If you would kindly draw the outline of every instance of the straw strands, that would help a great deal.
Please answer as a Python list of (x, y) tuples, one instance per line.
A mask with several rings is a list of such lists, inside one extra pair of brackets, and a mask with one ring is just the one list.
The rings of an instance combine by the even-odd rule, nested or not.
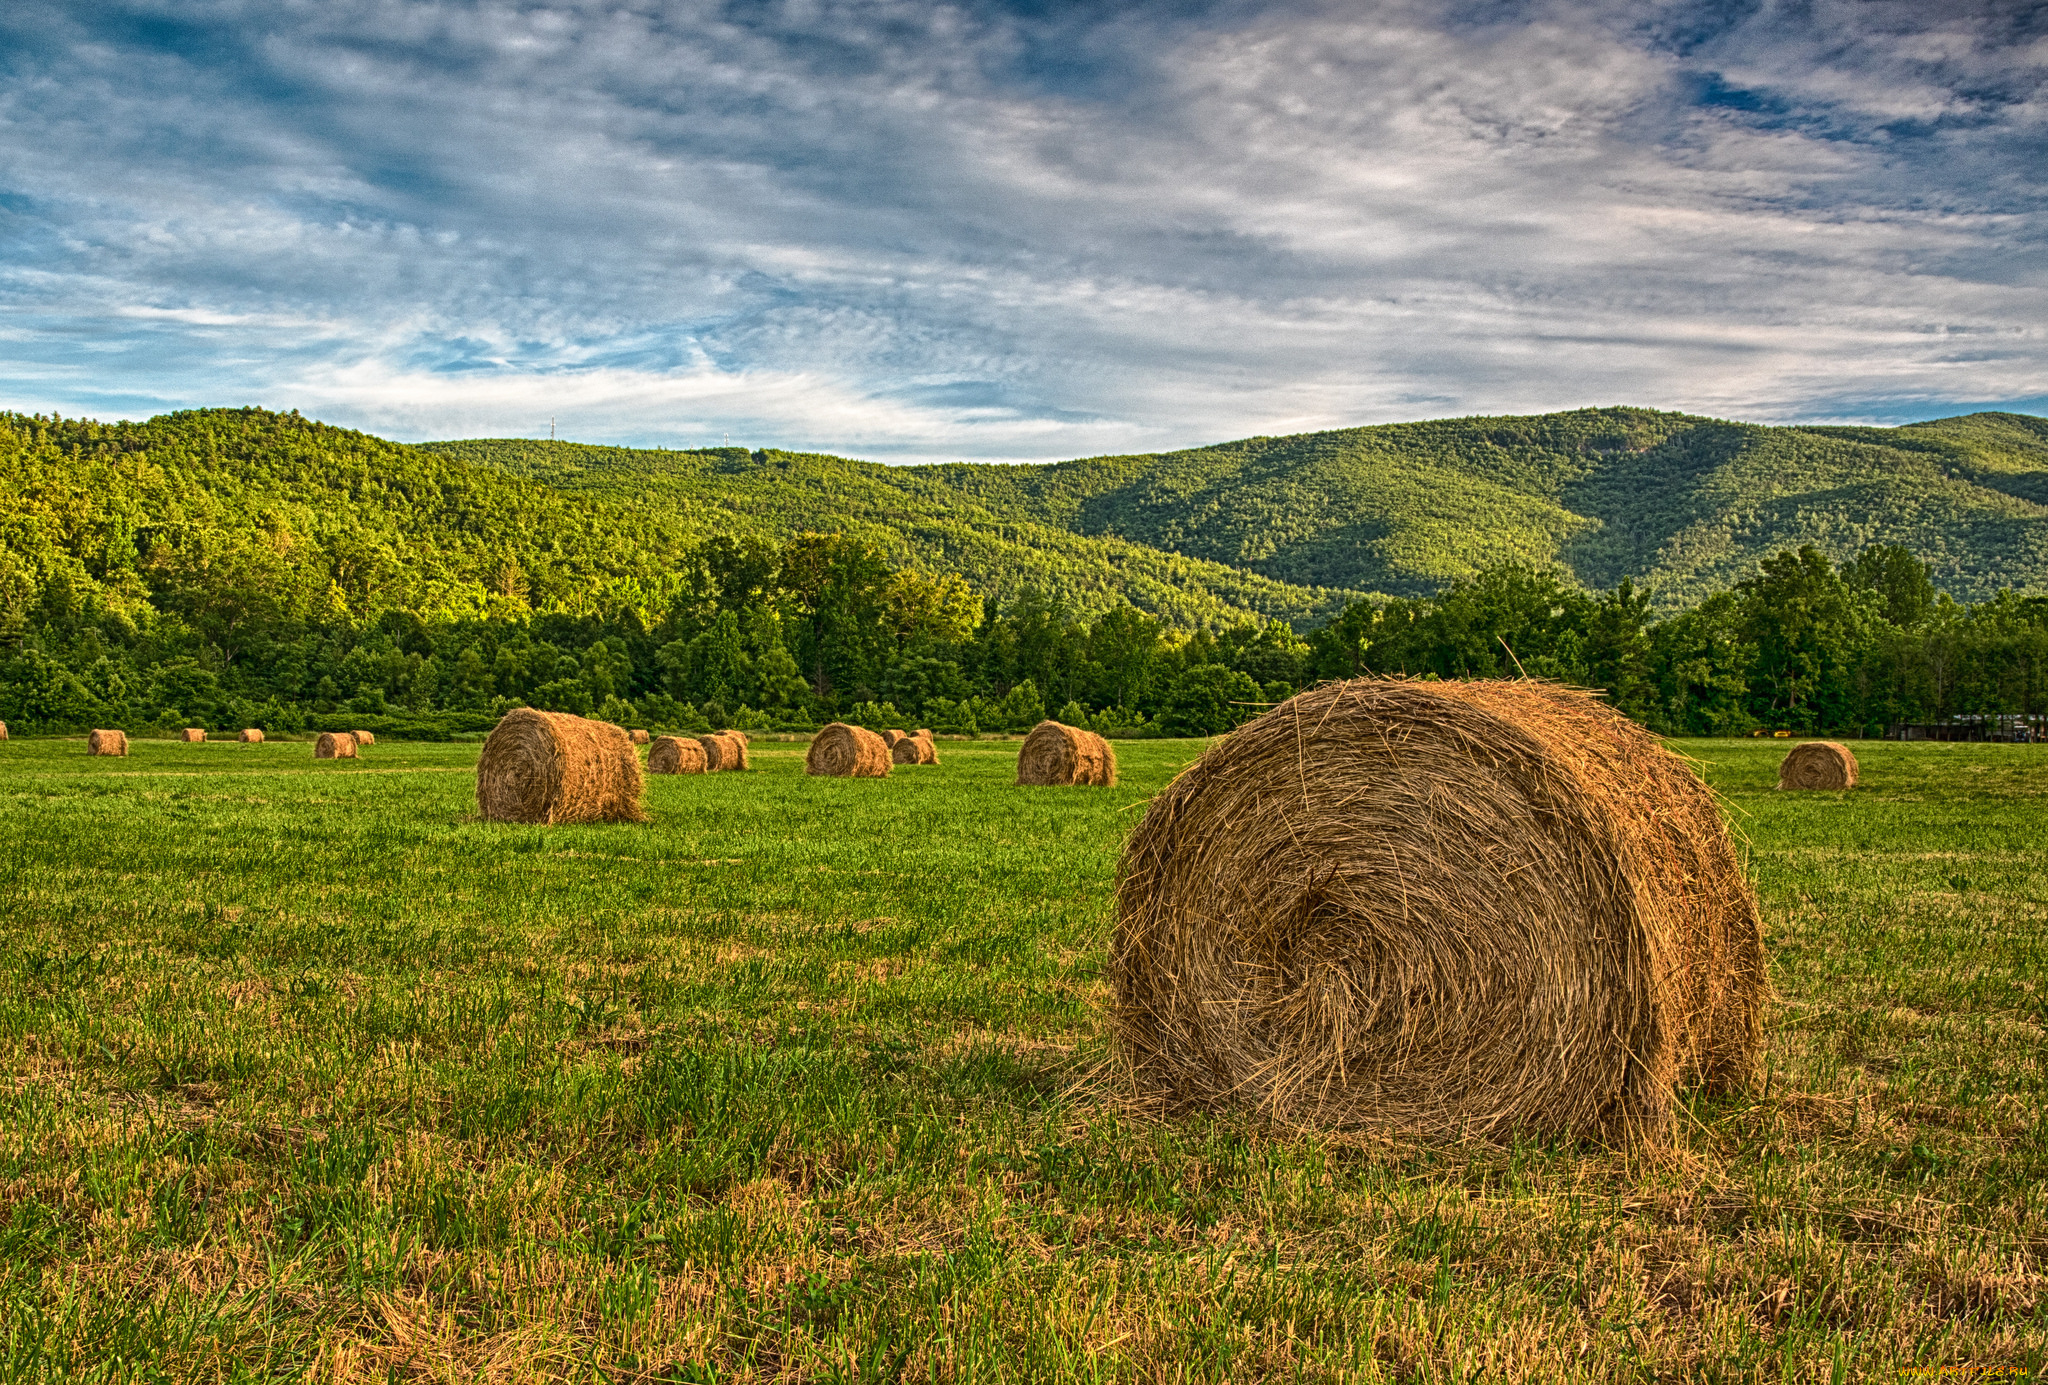
[(1688, 765), (1591, 695), (1535, 682), (1422, 683), (1360, 679), (1297, 695), (1215, 744), (1150, 805), (1122, 858), (1110, 967), (1119, 1050), (1141, 1089), (1173, 1105), (1212, 1107), (1244, 1101), (1285, 1119), (1431, 1135), (1507, 1136), (1518, 1130), (1621, 1139), (1666, 1130), (1683, 1081), (1720, 1091), (1748, 1085), (1758, 1069), (1766, 980), (1758, 908), (1714, 799)]
[(359, 758), (356, 733), (345, 732), (324, 732), (319, 735), (314, 745), (314, 758), (321, 759)]
[(1026, 737), (1019, 751), (1017, 784), (1041, 786), (1074, 785), (1113, 786), (1116, 782), (1115, 752), (1104, 738), (1090, 731), (1049, 720), (1039, 723)]
[(834, 722), (816, 732), (806, 755), (805, 768), (809, 775), (840, 777), (885, 777), (890, 773), (891, 753), (883, 738), (864, 728), (845, 723)]
[(732, 772), (748, 769), (747, 742), (738, 731), (725, 730), (697, 738), (706, 758), (706, 771), (711, 772)]
[(520, 708), (507, 713), (486, 740), (478, 762), (476, 796), (480, 816), (491, 821), (546, 824), (647, 821), (640, 803), (644, 784), (638, 757), (623, 727), (570, 715)]
[(651, 774), (701, 774), (707, 771), (707, 758), (704, 746), (695, 739), (666, 735), (654, 739), (647, 761), (647, 772)]
[(264, 742), (265, 738), (264, 732), (260, 729), (254, 728), (246, 728), (239, 733), (238, 742), (245, 744), (260, 744)]
[(88, 755), (99, 756), (126, 756), (128, 752), (128, 739), (124, 731), (95, 729), (87, 737)]
[(180, 740), (185, 743), (204, 743), (207, 738), (207, 732), (202, 728), (184, 728), (181, 733)]
[(1781, 790), (1848, 790), (1858, 785), (1859, 767), (1856, 758), (1846, 746), (1831, 741), (1808, 741), (1795, 746), (1785, 757), (1781, 764), (1777, 788)]

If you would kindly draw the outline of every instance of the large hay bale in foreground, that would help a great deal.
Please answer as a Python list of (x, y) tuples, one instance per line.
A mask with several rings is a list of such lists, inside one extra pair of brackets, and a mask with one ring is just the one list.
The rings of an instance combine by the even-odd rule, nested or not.
[(321, 759), (359, 758), (357, 737), (354, 732), (322, 732), (314, 744), (314, 758)]
[(921, 738), (905, 735), (890, 748), (891, 763), (909, 765), (928, 765), (937, 763), (936, 751), (931, 742)]
[(1039, 723), (1026, 737), (1019, 751), (1017, 785), (1055, 786), (1068, 785), (1114, 786), (1116, 782), (1116, 762), (1114, 750), (1104, 738), (1090, 731), (1049, 720)]
[(478, 762), (476, 796), (480, 816), (491, 821), (545, 824), (647, 821), (640, 802), (644, 786), (639, 759), (623, 727), (566, 714), (522, 708), (507, 712), (485, 742)]
[(365, 730), (353, 730), (347, 733), (353, 737), (359, 746), (373, 746), (377, 743), (374, 734)]
[(839, 777), (887, 777), (892, 763), (888, 747), (881, 737), (861, 727), (835, 722), (825, 726), (816, 733), (807, 752), (805, 764), (806, 774)]
[(647, 762), (647, 771), (652, 774), (698, 774), (706, 772), (708, 767), (705, 747), (696, 739), (665, 735), (655, 739), (651, 746)]
[(180, 738), (183, 743), (204, 743), (207, 738), (207, 732), (202, 728), (183, 728)]
[(240, 732), (238, 738), (239, 742), (245, 744), (260, 744), (264, 742), (265, 738), (264, 732), (260, 729), (254, 728), (247, 728)]
[(1652, 1135), (1669, 1127), (1679, 1084), (1699, 1080), (1714, 1092), (1747, 1086), (1757, 1072), (1767, 983), (1758, 908), (1714, 798), (1686, 762), (1590, 694), (1534, 682), (1426, 683), (1364, 679), (1317, 688), (1269, 711), (1214, 745), (1151, 804), (1122, 858), (1110, 969), (1120, 1050), (1142, 1089), (1183, 1106), (1248, 1102), (1281, 1118), (1421, 1134), (1506, 1136), (1518, 1130), (1606, 1138)]
[(87, 737), (88, 755), (101, 756), (126, 756), (128, 752), (128, 740), (124, 731), (95, 729)]
[(697, 739), (706, 757), (706, 771), (711, 772), (737, 772), (748, 768), (746, 739), (736, 731), (724, 730)]
[(633, 729), (630, 733), (630, 739), (634, 745), (645, 745), (650, 743), (650, 733), (644, 729)]
[(1808, 741), (1795, 746), (1781, 763), (1777, 788), (1800, 790), (1846, 790), (1857, 786), (1859, 767), (1856, 758), (1846, 746), (1831, 741)]

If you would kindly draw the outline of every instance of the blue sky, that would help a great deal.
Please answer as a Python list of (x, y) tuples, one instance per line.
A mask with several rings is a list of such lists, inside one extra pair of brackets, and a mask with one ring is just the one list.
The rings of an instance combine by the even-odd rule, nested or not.
[(401, 0), (11, 1), (0, 9), (0, 407), (112, 419), (205, 405), (265, 404), (400, 438), (541, 435), (656, 445), (740, 442), (894, 459), (1049, 459), (1411, 418), (1629, 403), (1762, 420), (1904, 420), (1989, 406), (2048, 412), (2048, 4), (1845, 0), (1782, 3), (912, 4), (894, 0), (545, 4)]

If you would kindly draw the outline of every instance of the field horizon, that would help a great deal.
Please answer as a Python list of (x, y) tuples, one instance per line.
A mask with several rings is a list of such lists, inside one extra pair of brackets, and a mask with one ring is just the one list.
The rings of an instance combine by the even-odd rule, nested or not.
[(648, 826), (511, 827), (474, 820), (474, 744), (381, 742), (357, 762), (314, 763), (305, 744), (139, 741), (127, 761), (91, 760), (74, 739), (2, 743), (0, 1037), (11, 1080), (0, 1101), (0, 1252), (5, 1379), (614, 1380), (1862, 1380), (1916, 1366), (2039, 1372), (2044, 1356), (2044, 904), (2038, 830), (2048, 746), (1859, 743), (1866, 786), (1848, 794), (1776, 794), (1774, 741), (1677, 742), (1723, 795), (1753, 865), (1770, 943), (1769, 1081), (1752, 1096), (1689, 1103), (1669, 1146), (1652, 1153), (1558, 1143), (1418, 1142), (1274, 1126), (1250, 1113), (1163, 1114), (1133, 1100), (1116, 1075), (1100, 973), (1117, 852), (1138, 811), (1206, 742), (1125, 741), (1115, 790), (1016, 789), (1014, 743), (945, 741), (940, 764), (869, 782), (807, 779), (798, 744), (758, 742), (749, 774), (650, 778)]

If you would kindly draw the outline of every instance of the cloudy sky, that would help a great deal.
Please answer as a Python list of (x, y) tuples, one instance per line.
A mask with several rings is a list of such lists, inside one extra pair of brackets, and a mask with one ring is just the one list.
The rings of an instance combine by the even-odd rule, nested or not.
[(9, 0), (0, 7), (0, 408), (111, 418), (252, 402), (404, 438), (537, 435), (682, 447), (731, 440), (897, 460), (1067, 457), (1382, 421), (1623, 402), (1761, 420), (1903, 420), (1993, 405), (2048, 413), (2048, 2), (1855, 0), (941, 4), (870, 0), (513, 3), (509, 0)]

